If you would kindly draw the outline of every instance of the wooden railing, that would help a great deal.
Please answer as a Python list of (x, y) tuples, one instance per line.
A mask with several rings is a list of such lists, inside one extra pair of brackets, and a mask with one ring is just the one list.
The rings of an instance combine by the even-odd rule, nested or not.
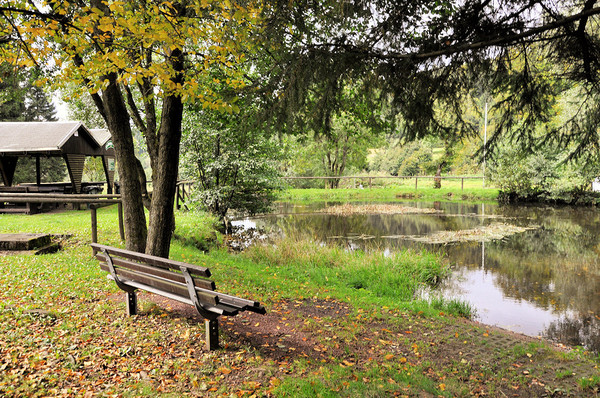
[(108, 205), (114, 204), (118, 204), (119, 228), (121, 240), (125, 239), (124, 233), (123, 214), (121, 195), (117, 194), (99, 195), (87, 194), (51, 194), (29, 193), (10, 193), (0, 193), (0, 204), (9, 203), (39, 204), (43, 203), (66, 204), (87, 204), (91, 213), (91, 228), (92, 242), (97, 243), (97, 208)]
[(179, 211), (183, 205), (187, 211), (189, 209), (185, 203), (186, 199), (190, 197), (193, 185), (194, 185), (194, 181), (187, 180), (185, 181), (177, 181), (176, 198), (176, 207)]
[(426, 176), (423, 175), (419, 176), (345, 176), (333, 177), (329, 176), (317, 177), (281, 177), (285, 180), (300, 180), (305, 179), (328, 180), (334, 180), (353, 179), (353, 187), (356, 188), (356, 180), (364, 181), (364, 180), (368, 181), (368, 187), (372, 189), (373, 179), (414, 179), (415, 181), (415, 189), (418, 189), (418, 183), (419, 179), (435, 179), (437, 178), (441, 180), (461, 180), (461, 190), (464, 190), (464, 181), (471, 179), (479, 179), (483, 180), (484, 176)]

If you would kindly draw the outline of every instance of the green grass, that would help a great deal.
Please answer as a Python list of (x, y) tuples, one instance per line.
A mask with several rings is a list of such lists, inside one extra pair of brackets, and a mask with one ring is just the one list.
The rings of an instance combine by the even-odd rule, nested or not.
[(317, 201), (388, 201), (411, 200), (434, 201), (480, 201), (491, 202), (497, 200), (499, 191), (494, 188), (465, 188), (464, 190), (453, 188), (447, 188), (435, 189), (431, 187), (423, 187), (416, 190), (412, 187), (390, 187), (366, 189), (289, 189), (284, 191), (279, 195), (278, 200), (285, 201), (312, 202)]
[(188, 245), (192, 245), (201, 250), (206, 251), (219, 246), (223, 243), (222, 235), (216, 231), (219, 222), (217, 218), (207, 213), (196, 211), (180, 212), (177, 214), (176, 227), (174, 238), (184, 244)]
[[(263, 274), (268, 269), (270, 273), (276, 274), (278, 279), (292, 281), (294, 285), (309, 285), (314, 288), (325, 289), (334, 297), (341, 299), (350, 297), (354, 303), (364, 303), (369, 306), (403, 304), (411, 303), (418, 290), (425, 286), (434, 286), (449, 274), (449, 267), (436, 255), (428, 253), (418, 253), (408, 250), (396, 252), (386, 256), (379, 252), (348, 251), (338, 247), (323, 246), (316, 242), (292, 239), (278, 241), (273, 245), (253, 246), (242, 255), (261, 267), (259, 274)], [(292, 286), (286, 286), (287, 291)], [(245, 269), (252, 266), (248, 264)]]

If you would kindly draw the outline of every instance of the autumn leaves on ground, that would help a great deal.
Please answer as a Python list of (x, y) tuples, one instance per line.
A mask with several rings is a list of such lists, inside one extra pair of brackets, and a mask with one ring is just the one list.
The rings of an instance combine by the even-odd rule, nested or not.
[[(367, 253), (350, 254), (334, 248), (322, 248), (310, 242), (286, 242), (236, 255), (215, 248), (207, 255), (189, 244), (173, 243), (171, 258), (210, 267), (220, 291), (260, 300), (267, 306), (267, 315), (247, 313), (220, 320), (222, 350), (205, 352), (203, 322), (191, 307), (146, 294), (140, 294), (140, 315), (127, 318), (121, 292), (101, 272), (89, 249), (88, 212), (30, 216), (0, 215), (0, 232), (47, 232), (71, 236), (63, 242), (64, 251), (39, 257), (30, 254), (0, 255), (0, 396), (63, 396), (67, 397), (124, 396), (361, 396), (534, 396), (595, 396), (600, 382), (596, 357), (580, 349), (557, 349), (550, 344), (479, 325), (456, 315), (465, 312), (460, 303), (436, 300), (430, 303), (412, 300), (414, 289), (435, 283), (449, 271), (441, 259), (428, 254), (400, 253), (390, 259)], [(98, 212), (100, 243), (119, 245), (115, 209), (106, 208)], [(193, 214), (178, 214), (179, 233), (200, 220)]]

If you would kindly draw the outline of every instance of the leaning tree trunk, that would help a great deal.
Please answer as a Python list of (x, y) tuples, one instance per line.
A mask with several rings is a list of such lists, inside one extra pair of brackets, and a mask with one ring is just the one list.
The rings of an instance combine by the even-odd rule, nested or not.
[(179, 147), (181, 136), (181, 124), (183, 108), (180, 97), (169, 96), (163, 103), (161, 126), (158, 133), (160, 142), (159, 161), (156, 168), (153, 172), (153, 185), (148, 236), (146, 248), (146, 253), (167, 258), (169, 254), (170, 243), (174, 229), (174, 213), (173, 208), (178, 174)]
[[(169, 255), (170, 243), (175, 227), (174, 210), (174, 204), (178, 174), (179, 150), (181, 135), (183, 108), (181, 97), (176, 94), (166, 94), (163, 103), (160, 127), (158, 133), (158, 158), (153, 171), (153, 190), (152, 194), (148, 235), (145, 253), (168, 258)], [(174, 80), (175, 83), (183, 83), (183, 78), (181, 72), (183, 68), (183, 53), (177, 49), (172, 52), (170, 59), (174, 69), (178, 74)]]
[(146, 243), (147, 232), (145, 215), (137, 169), (132, 132), (130, 126), (130, 122), (124, 99), (116, 81), (116, 74), (108, 75), (109, 85), (102, 93), (103, 99), (103, 106), (107, 124), (112, 136), (119, 175), (120, 188), (123, 207), (126, 248), (133, 251), (144, 252)]

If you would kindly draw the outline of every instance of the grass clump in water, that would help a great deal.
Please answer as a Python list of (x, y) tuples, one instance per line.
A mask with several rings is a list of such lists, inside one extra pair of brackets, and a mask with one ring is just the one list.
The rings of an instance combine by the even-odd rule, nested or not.
[(449, 268), (438, 255), (424, 252), (418, 253), (408, 250), (399, 251), (387, 256), (381, 253), (375, 252), (349, 251), (339, 247), (329, 247), (313, 241), (289, 238), (278, 241), (275, 245), (256, 245), (247, 250), (245, 254), (255, 262), (278, 267), (278, 273), (301, 282), (309, 282), (318, 286), (335, 288), (341, 292), (354, 295), (352, 292), (360, 292), (360, 295), (385, 298), (403, 302), (412, 300), (420, 287), (427, 286), (435, 286), (443, 278), (449, 274)]

